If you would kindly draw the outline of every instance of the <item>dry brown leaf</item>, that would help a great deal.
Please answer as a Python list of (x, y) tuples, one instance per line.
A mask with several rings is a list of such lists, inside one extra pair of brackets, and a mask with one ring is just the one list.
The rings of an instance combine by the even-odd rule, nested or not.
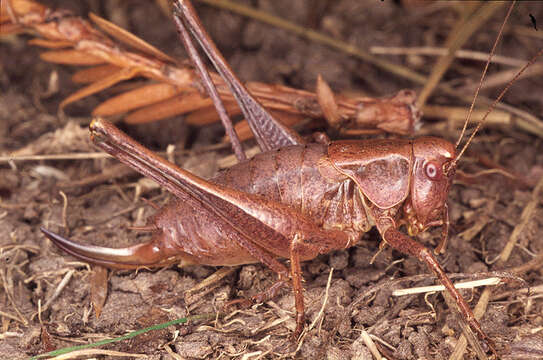
[(80, 89), (61, 102), (59, 106), (61, 110), (62, 109), (69, 104), (76, 101), (88, 96), (106, 89), (120, 82), (133, 78), (140, 70), (133, 68), (122, 68), (117, 72), (112, 74), (104, 78), (92, 83), (85, 87)]
[(125, 117), (125, 122), (129, 124), (134, 124), (150, 122), (185, 113), (204, 107), (212, 106), (212, 100), (209, 98), (204, 98), (199, 93), (195, 92), (190, 94), (182, 94), (171, 99), (142, 108), (132, 113)]
[(130, 91), (128, 91), (114, 97), (110, 98), (96, 107), (93, 111), (93, 116), (109, 116), (124, 113), (139, 108), (167, 100), (178, 94), (189, 89), (183, 89), (176, 86), (165, 83), (159, 83), (157, 84), (151, 84), (142, 86)]
[(107, 64), (105, 65), (100, 65), (90, 68), (80, 70), (73, 74), (71, 80), (75, 83), (91, 83), (96, 81), (107, 77), (113, 74), (118, 72), (121, 68), (114, 65)]
[(59, 64), (74, 65), (96, 65), (103, 64), (104, 60), (96, 56), (81, 51), (75, 50), (54, 50), (41, 53), (40, 58), (45, 61)]
[(97, 319), (100, 316), (101, 312), (106, 300), (108, 291), (108, 270), (101, 266), (93, 266), (92, 269), (90, 281), (91, 286), (90, 293), (91, 302), (95, 311)]

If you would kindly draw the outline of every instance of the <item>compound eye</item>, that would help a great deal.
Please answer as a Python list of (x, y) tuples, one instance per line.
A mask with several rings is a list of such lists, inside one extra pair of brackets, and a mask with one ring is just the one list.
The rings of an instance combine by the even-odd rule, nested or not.
[(434, 162), (429, 162), (425, 164), (425, 172), (428, 178), (432, 180), (438, 180), (442, 177), (441, 168)]

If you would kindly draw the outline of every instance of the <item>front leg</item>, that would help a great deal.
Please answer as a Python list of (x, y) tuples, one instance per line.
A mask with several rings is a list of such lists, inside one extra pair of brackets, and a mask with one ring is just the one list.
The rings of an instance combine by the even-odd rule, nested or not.
[(403, 253), (417, 257), (421, 261), (425, 263), (428, 267), (438, 278), (441, 283), (446, 289), (455, 301), (463, 318), (468, 324), (472, 330), (474, 330), (481, 339), (486, 342), (492, 352), (496, 355), (496, 351), (492, 340), (485, 334), (471, 309), (437, 261), (432, 252), (421, 244), (391, 226), (383, 232), (379, 229), (385, 242), (395, 249)]

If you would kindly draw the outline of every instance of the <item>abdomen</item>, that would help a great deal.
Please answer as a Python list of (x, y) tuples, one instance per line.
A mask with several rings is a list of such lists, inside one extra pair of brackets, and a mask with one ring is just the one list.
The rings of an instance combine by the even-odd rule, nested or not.
[[(353, 181), (336, 170), (332, 165), (327, 154), (327, 146), (319, 144), (311, 144), (306, 146), (292, 146), (260, 154), (251, 159), (223, 171), (209, 181), (244, 192), (261, 195), (267, 199), (287, 204), (308, 217), (318, 226), (327, 229), (334, 229), (349, 232), (356, 239), (371, 227), (363, 203), (362, 196)], [(233, 265), (257, 262), (248, 252), (225, 234), (197, 199), (187, 196), (187, 199), (176, 199), (156, 215), (157, 225), (165, 234), (170, 244), (202, 264), (215, 265)]]

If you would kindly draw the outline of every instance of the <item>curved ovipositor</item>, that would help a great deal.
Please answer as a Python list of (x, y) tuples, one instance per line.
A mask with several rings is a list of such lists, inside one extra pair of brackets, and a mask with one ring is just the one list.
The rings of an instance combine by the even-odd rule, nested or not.
[(142, 267), (158, 267), (181, 261), (178, 257), (168, 255), (161, 246), (161, 242), (156, 239), (146, 243), (124, 248), (110, 248), (91, 245), (85, 245), (72, 241), (42, 227), (40, 228), (41, 232), (60, 248), (71, 255), (85, 261), (110, 268), (119, 269), (134, 269)]

